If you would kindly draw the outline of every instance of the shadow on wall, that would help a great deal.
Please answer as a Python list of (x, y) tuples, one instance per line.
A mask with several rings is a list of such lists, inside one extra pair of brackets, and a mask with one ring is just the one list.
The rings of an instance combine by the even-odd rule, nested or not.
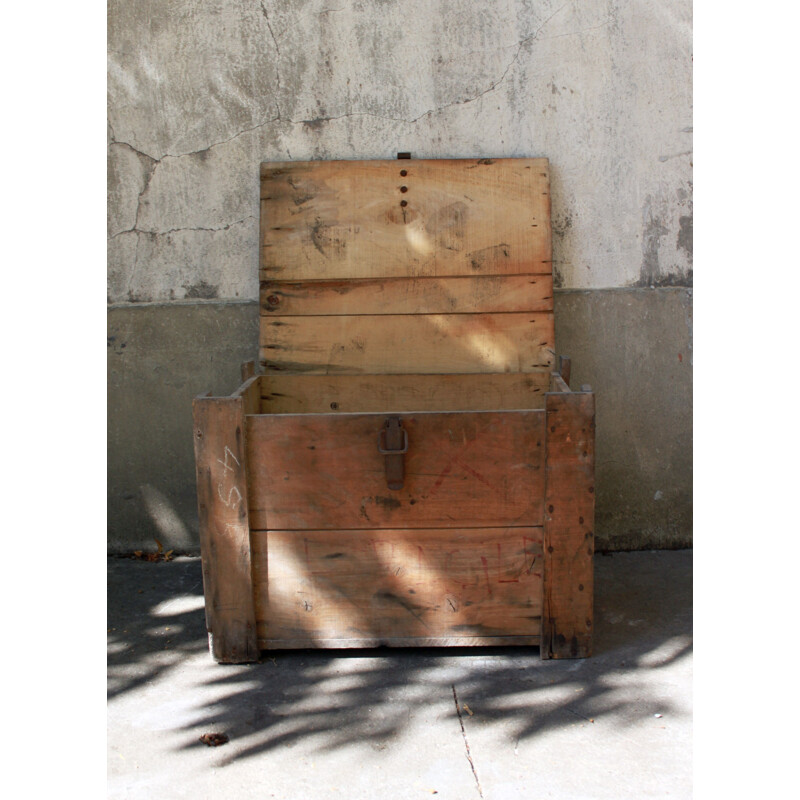
[[(652, 673), (689, 656), (692, 648), (691, 591), (691, 550), (665, 553), (625, 553), (596, 558), (596, 621), (595, 656), (583, 661), (540, 661), (538, 648), (471, 648), (327, 651), (279, 651), (264, 654), (261, 664), (224, 667), (214, 664), (207, 652), (200, 561), (186, 558), (169, 564), (148, 564), (119, 559), (109, 559), (109, 701), (170, 676), (178, 667), (194, 670), (189, 677), (175, 680), (171, 700), (191, 711), (173, 726), (186, 734), (184, 749), (198, 747), (198, 735), (211, 731), (223, 732), (240, 745), (236, 752), (219, 751), (220, 765), (302, 741), (316, 741), (320, 749), (333, 750), (366, 740), (379, 750), (403, 733), (417, 719), (431, 713), (432, 698), (454, 715), (480, 710), (480, 725), (501, 725), (514, 741), (603, 716), (603, 722), (623, 729), (631, 719), (679, 712), (663, 702), (657, 706), (635, 691), (638, 681), (652, 680)], [(191, 696), (177, 697), (184, 685)]]
[(140, 487), (140, 491), (143, 505), (146, 512), (157, 532), (158, 537), (157, 541), (169, 543), (170, 548), (183, 553), (197, 552), (198, 547), (196, 537), (191, 535), (187, 526), (165, 494), (150, 484), (145, 484)]

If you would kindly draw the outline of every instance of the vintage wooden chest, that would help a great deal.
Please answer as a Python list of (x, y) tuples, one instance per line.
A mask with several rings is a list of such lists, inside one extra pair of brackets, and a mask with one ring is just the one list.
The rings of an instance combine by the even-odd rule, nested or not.
[(262, 650), (279, 648), (449, 645), (539, 645), (542, 657), (584, 657), (590, 654), (592, 629), (594, 481), (594, 397), (590, 389), (570, 391), (567, 359), (555, 359), (549, 181), (547, 159), (471, 159), (264, 163), (261, 168), (260, 364), (233, 395), (194, 400), (194, 430), (206, 615), (213, 656), (220, 662), (254, 662)]

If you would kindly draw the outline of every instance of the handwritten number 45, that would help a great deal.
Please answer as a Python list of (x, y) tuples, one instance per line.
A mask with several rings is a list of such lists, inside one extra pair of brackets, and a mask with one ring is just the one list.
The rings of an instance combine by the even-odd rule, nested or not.
[(238, 504), (242, 500), (242, 496), (236, 485), (228, 489), (227, 496), (224, 493), (226, 480), (229, 472), (233, 473), (236, 469), (231, 465), (231, 461), (235, 463), (237, 467), (240, 466), (240, 462), (229, 448), (225, 445), (224, 452), (224, 460), (217, 458), (217, 462), (223, 465), (223, 475), (222, 479), (218, 485), (218, 494), (224, 505), (231, 508)]

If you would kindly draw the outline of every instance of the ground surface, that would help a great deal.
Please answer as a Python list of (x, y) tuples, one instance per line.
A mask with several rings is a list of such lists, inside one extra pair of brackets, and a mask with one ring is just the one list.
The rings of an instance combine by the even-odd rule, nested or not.
[[(277, 652), (253, 666), (216, 665), (207, 652), (199, 558), (181, 558), (165, 564), (111, 558), (108, 562), (108, 798), (215, 798), (276, 798), (306, 800), (321, 798), (424, 798), (476, 800), (691, 798), (692, 790), (692, 551), (659, 551), (595, 557), (595, 655), (586, 661), (540, 661), (537, 648), (488, 648)], [(229, 742), (216, 748), (203, 745), (199, 737), (212, 731), (227, 734)]]

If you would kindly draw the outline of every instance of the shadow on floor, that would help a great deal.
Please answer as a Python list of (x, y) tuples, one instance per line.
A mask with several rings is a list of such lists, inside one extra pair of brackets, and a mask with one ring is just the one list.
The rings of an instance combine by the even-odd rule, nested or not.
[[(208, 656), (199, 558), (153, 564), (110, 558), (108, 575), (109, 701), (192, 664), (196, 674), (198, 716), (185, 730), (221, 731), (248, 742), (236, 759), (312, 738), (325, 751), (368, 740), (375, 749), (384, 749), (409, 726), (418, 712), (436, 707), (480, 725), (502, 724), (517, 740), (580, 721), (588, 724), (601, 715), (624, 727), (634, 715), (671, 712), (663, 702), (656, 707), (652, 692), (635, 699), (637, 682), (653, 682), (653, 673), (689, 655), (692, 645), (692, 554), (689, 550), (614, 554), (595, 558), (595, 653), (587, 660), (540, 661), (538, 648), (458, 648), (278, 651), (264, 654), (261, 664), (221, 667)], [(190, 682), (179, 681), (190, 692)]]

